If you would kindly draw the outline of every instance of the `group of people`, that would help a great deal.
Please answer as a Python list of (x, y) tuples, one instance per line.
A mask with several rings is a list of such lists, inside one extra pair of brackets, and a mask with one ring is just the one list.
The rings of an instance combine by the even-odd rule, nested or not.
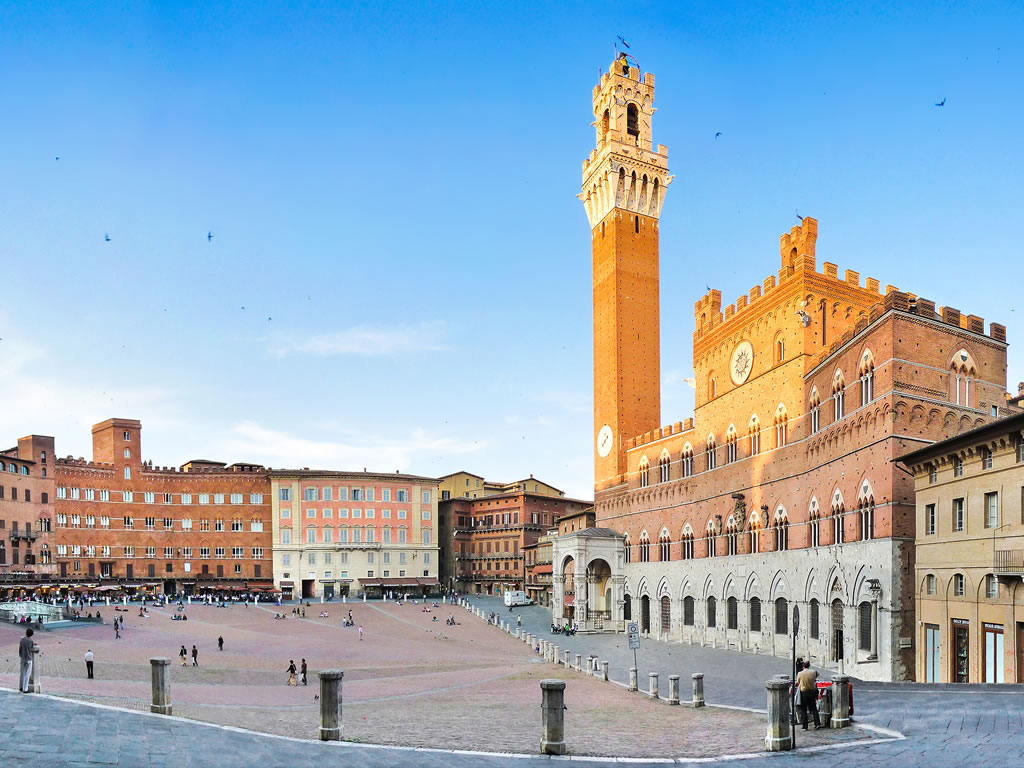
[(290, 660), (287, 670), (288, 676), (287, 685), (292, 686), (297, 686), (296, 673), (298, 671), (301, 676), (302, 685), (307, 685), (307, 664), (305, 659), (303, 658), (297, 671), (294, 660)]

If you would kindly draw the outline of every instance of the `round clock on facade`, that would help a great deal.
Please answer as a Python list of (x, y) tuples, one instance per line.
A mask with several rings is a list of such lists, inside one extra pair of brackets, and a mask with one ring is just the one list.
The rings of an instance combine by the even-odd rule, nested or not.
[(730, 370), (731, 378), (734, 384), (739, 385), (745, 382), (749, 376), (752, 369), (753, 355), (753, 349), (752, 344), (748, 341), (742, 341), (735, 348), (732, 354), (730, 365)]
[(610, 426), (606, 424), (600, 429), (597, 438), (597, 450), (600, 457), (603, 458), (607, 457), (611, 451), (614, 442), (612, 430)]

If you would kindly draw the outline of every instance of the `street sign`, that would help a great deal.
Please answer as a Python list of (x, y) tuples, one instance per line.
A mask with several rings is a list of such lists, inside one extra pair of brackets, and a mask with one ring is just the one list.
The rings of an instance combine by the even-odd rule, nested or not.
[(794, 636), (798, 633), (800, 620), (799, 607), (795, 605), (793, 607), (793, 632)]
[(635, 650), (640, 648), (640, 638), (638, 624), (635, 622), (630, 622), (627, 626), (627, 632), (628, 636), (629, 648)]

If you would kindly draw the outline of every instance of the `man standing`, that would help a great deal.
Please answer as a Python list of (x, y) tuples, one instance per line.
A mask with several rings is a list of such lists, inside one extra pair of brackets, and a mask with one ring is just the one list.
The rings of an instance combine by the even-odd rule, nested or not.
[(33, 661), (33, 652), (36, 646), (35, 642), (31, 639), (34, 633), (32, 629), (28, 628), (24, 637), (20, 640), (19, 645), (20, 674), (19, 681), (19, 691), (24, 692), (29, 692), (29, 683)]
[(94, 655), (91, 649), (87, 649), (84, 658), (87, 670), (87, 679), (94, 679)]
[(300, 671), (302, 683), (304, 686), (308, 684), (307, 681), (307, 665), (306, 660), (302, 657), (300, 667)]
[(179, 656), (181, 660), (181, 666), (186, 666), (188, 653), (185, 646), (183, 644), (180, 649)]
[(359, 641), (362, 641), (363, 637), (363, 629), (361, 625), (359, 625), (358, 630), (359, 637)]
[(219, 635), (218, 640), (218, 647), (219, 651), (223, 651), (224, 641), (223, 637)]
[(810, 670), (810, 661), (803, 661), (803, 669), (797, 676), (800, 718), (802, 729), (806, 730), (808, 726), (808, 711), (812, 713), (816, 731), (821, 728), (819, 717), (816, 705), (817, 693), (817, 672)]
[(197, 647), (193, 644), (191, 651), (192, 663), (192, 667), (198, 667), (198, 663), (197, 656), (198, 654)]

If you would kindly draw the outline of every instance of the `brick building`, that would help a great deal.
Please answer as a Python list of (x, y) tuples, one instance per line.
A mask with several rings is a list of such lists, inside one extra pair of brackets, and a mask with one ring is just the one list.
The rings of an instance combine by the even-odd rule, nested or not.
[(1024, 683), (1024, 414), (1019, 413), (918, 449), (898, 459), (912, 471), (916, 487), (916, 550), (915, 573), (916, 607), (916, 678), (917, 682)]
[(16, 447), (0, 452), (0, 594), (17, 593), (21, 587), (31, 588), (41, 583), (46, 583), (54, 571), (53, 559), (54, 459), (52, 437), (33, 435), (18, 439)]
[(55, 461), (54, 559), (61, 582), (105, 586), (120, 586), (128, 590), (198, 593), (207, 589), (246, 591), (272, 588), (270, 483), (266, 469), (256, 465), (196, 460), (177, 468), (156, 466), (142, 458), (141, 421), (126, 419), (110, 419), (92, 427), (93, 460), (68, 458)]
[(598, 146), (584, 163), (582, 199), (590, 222), (594, 272), (595, 528), (560, 536), (553, 546), (553, 611), (556, 618), (572, 614), (582, 629), (620, 628), (632, 617), (651, 637), (788, 656), (788, 628), (796, 605), (804, 616), (796, 648), (819, 664), (856, 668), (858, 677), (888, 681), (912, 676), (914, 631), (914, 514), (912, 481), (892, 460), (915, 448), (984, 424), (1006, 407), (1006, 340), (1003, 326), (948, 308), (868, 278), (826, 262), (819, 272), (816, 259), (817, 221), (809, 217), (780, 238), (780, 268), (723, 310), (720, 291), (710, 291), (695, 302), (693, 356), (696, 390), (694, 416), (665, 426), (660, 411), (658, 296), (658, 218), (668, 182), (666, 148), (650, 143), (655, 79), (619, 59), (592, 92)]
[(436, 594), (440, 587), (438, 579), (438, 479), (402, 474), (305, 470), (271, 470), (274, 562), (275, 582), (285, 597), (320, 598), (365, 594), (379, 596), (389, 591), (413, 595)]
[(450, 537), (442, 543), (445, 553), (442, 571), (449, 589), (480, 594), (501, 594), (510, 589), (523, 590), (525, 583), (523, 547), (534, 543), (563, 516), (591, 506), (589, 502), (538, 493), (511, 492), (475, 498), (455, 497), (439, 502), (439, 519), (445, 520), (445, 531), (450, 531)]

